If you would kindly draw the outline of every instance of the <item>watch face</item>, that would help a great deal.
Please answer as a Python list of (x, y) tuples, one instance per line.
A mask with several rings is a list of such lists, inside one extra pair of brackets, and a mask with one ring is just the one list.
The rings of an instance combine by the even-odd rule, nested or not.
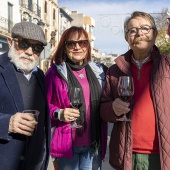
[(58, 111), (56, 111), (54, 116), (57, 120), (58, 118)]

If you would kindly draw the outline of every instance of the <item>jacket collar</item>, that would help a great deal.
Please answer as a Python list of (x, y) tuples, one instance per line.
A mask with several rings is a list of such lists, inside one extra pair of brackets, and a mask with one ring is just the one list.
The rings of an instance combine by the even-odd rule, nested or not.
[[(101, 64), (102, 63), (96, 62), (90, 62), (88, 63), (91, 68), (96, 76), (96, 77), (100, 79), (104, 79), (105, 77), (103, 70), (103, 68)], [(67, 71), (66, 64), (64, 61), (61, 65), (57, 65), (52, 63), (52, 65), (51, 63), (53, 69), (57, 69), (57, 71), (67, 82)]]
[[(132, 49), (130, 49), (130, 50), (125, 53), (126, 54), (120, 55), (117, 59), (116, 57), (115, 62), (121, 71), (127, 75), (132, 76), (131, 67), (131, 57), (133, 53)], [(161, 56), (160, 53), (159, 49), (154, 45), (154, 49), (150, 54), (152, 58), (153, 61), (157, 61), (156, 60), (160, 59)]]

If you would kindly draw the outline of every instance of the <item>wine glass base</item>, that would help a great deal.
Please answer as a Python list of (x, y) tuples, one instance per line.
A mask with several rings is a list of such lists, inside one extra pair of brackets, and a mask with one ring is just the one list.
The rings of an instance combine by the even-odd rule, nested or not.
[(72, 128), (81, 128), (83, 126), (81, 125), (76, 124), (78, 123), (73, 122), (70, 124), (71, 129)]
[(115, 120), (120, 121), (124, 121), (131, 122), (133, 120), (123, 117)]

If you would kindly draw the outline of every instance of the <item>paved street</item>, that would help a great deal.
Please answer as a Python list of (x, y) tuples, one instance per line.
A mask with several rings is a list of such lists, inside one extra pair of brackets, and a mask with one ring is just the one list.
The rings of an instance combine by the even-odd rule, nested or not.
[[(112, 127), (112, 124), (109, 124), (108, 129), (108, 136), (107, 151), (106, 156), (104, 161), (102, 165), (102, 170), (115, 170), (110, 166), (109, 161), (109, 153), (108, 146), (110, 139), (110, 135)], [(54, 170), (51, 160), (50, 161), (49, 165), (48, 170)]]

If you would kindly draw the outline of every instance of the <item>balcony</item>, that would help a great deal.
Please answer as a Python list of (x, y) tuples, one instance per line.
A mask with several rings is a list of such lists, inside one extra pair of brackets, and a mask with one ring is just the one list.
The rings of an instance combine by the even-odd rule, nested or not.
[(40, 17), (41, 17), (41, 7), (39, 6), (35, 3), (31, 4), (32, 3), (28, 3), (28, 0), (20, 0), (20, 6), (27, 9), (32, 12), (36, 15)]
[(2, 33), (4, 35), (10, 36), (11, 30), (14, 24), (13, 22), (1, 16), (0, 17), (0, 33)]

